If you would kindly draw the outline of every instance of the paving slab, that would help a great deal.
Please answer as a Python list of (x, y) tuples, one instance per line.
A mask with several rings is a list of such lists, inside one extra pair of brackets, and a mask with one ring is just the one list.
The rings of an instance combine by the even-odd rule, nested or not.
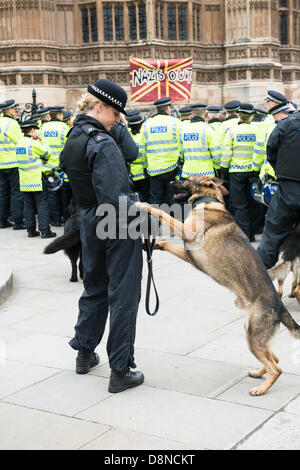
[[(210, 397), (229, 387), (238, 381), (247, 374), (247, 369), (242, 367), (229, 365), (212, 361), (204, 360), (197, 358), (182, 356), (174, 354), (160, 353), (154, 351), (138, 350), (136, 352), (135, 359), (139, 366), (145, 373), (145, 385), (205, 397)], [(108, 365), (96, 368), (92, 374), (108, 377), (110, 372)]]
[[(73, 334), (78, 311), (78, 301), (83, 289), (82, 282), (70, 283), (70, 262), (62, 252), (47, 256), (42, 251), (50, 240), (28, 239), (25, 231), (15, 232), (7, 228), (0, 233), (1, 260), (11, 265), (15, 282), (12, 294), (0, 307), (0, 448), (25, 449), (126, 449), (162, 450), (223, 449), (235, 448), (260, 434), (262, 427), (275, 419), (281, 412), (290, 419), (287, 431), (299, 432), (296, 425), (300, 415), (300, 342), (293, 339), (284, 327), (273, 344), (284, 373), (265, 397), (250, 397), (248, 391), (254, 380), (246, 377), (247, 370), (260, 364), (248, 350), (243, 327), (246, 315), (234, 305), (234, 295), (188, 264), (167, 253), (154, 252), (154, 272), (162, 306), (157, 316), (153, 318), (145, 314), (145, 300), (147, 265), (143, 268), (142, 297), (138, 315), (135, 358), (138, 366), (145, 374), (145, 382), (143, 386), (118, 394), (109, 394), (107, 390), (109, 371), (106, 349), (108, 327), (97, 350), (100, 355), (101, 364), (82, 377), (74, 373), (76, 352), (69, 347), (68, 342)], [(284, 302), (293, 316), (300, 322), (300, 308), (295, 299), (287, 298), (291, 284), (289, 278), (284, 287)], [(278, 447), (280, 447), (280, 433), (275, 432)], [(58, 235), (62, 234), (63, 228), (57, 228)], [(181, 240), (173, 239), (176, 244), (181, 244)]]
[(26, 364), (24, 368), (24, 363), (6, 360), (0, 360), (0, 399), (8, 396), (18, 391), (48, 378), (60, 372), (59, 370), (52, 368), (35, 365)]
[(241, 365), (253, 367), (259, 367), (260, 363), (249, 351), (245, 337), (224, 334), (215, 340), (193, 352), (189, 355), (193, 357), (200, 357), (200, 358)]
[(299, 416), (284, 412), (280, 412), (273, 417), (244, 442), (237, 446), (237, 450), (300, 450), (300, 423)]
[(116, 427), (121, 421), (123, 426), (129, 430), (153, 435), (167, 440), (183, 442), (196, 448), (215, 449), (229, 449), (270, 417), (271, 412), (235, 404), (218, 401), (186, 394), (143, 386), (136, 389), (128, 390), (90, 408), (76, 416), (82, 419), (89, 420)]
[(142, 433), (131, 431), (127, 429), (116, 428), (112, 428), (100, 436), (81, 448), (81, 450), (191, 450), (192, 448), (182, 443), (159, 438)]
[(1, 418), (0, 435), (0, 450), (62, 450), (67, 449), (74, 450), (79, 448), (108, 430), (108, 426), (94, 423), (86, 422), (76, 419), (22, 407), (6, 403), (0, 402), (0, 414)]
[(73, 416), (77, 414), (81, 411), (111, 396), (108, 390), (108, 380), (104, 378), (88, 375), (79, 375), (74, 372), (62, 372), (44, 380), (12, 395), (3, 401), (28, 407), (68, 416)]
[(265, 395), (259, 396), (251, 396), (248, 391), (253, 387), (257, 386), (265, 380), (263, 379), (254, 379), (249, 377), (245, 378), (222, 393), (217, 396), (217, 400), (228, 401), (235, 403), (239, 403), (245, 405), (276, 411), (281, 409), (300, 393), (300, 377), (295, 375), (282, 374), (277, 381)]

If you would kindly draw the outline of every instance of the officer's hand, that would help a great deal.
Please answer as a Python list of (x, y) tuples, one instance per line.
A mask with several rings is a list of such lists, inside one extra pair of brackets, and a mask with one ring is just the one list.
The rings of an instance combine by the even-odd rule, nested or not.
[(219, 170), (219, 177), (225, 181), (226, 182), (230, 181), (229, 180), (229, 169), (227, 168), (221, 167)]
[(258, 181), (260, 181), (259, 177), (259, 173), (255, 171), (252, 171), (250, 175), (250, 183), (252, 184), (256, 183), (257, 185)]

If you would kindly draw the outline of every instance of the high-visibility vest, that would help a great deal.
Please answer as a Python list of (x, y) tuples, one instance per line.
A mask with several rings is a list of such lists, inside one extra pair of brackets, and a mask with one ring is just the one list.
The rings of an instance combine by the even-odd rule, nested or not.
[(208, 122), (209, 126), (215, 131), (219, 132), (219, 129), (221, 125), (221, 122), (219, 121), (215, 121), (213, 122)]
[(50, 149), (45, 146), (40, 140), (36, 140), (29, 136), (23, 136), (17, 143), (15, 151), (15, 156), (18, 162), (19, 175), (20, 187), (20, 191), (27, 192), (35, 191), (34, 192), (43, 190), (42, 181), (42, 173), (49, 170), (52, 167), (47, 164), (44, 164), (41, 158), (48, 160), (51, 156)]
[(141, 132), (140, 147), (141, 153), (146, 156), (147, 162), (147, 173), (151, 176), (153, 176), (171, 171), (177, 168), (179, 156), (179, 134), (182, 124), (177, 118), (164, 114), (159, 114), (151, 118), (150, 118), (143, 124)]
[(254, 149), (252, 165), (252, 170), (259, 172), (263, 164), (266, 159), (266, 154), (267, 142), (269, 137), (273, 130), (276, 126), (275, 121), (273, 124), (269, 124), (269, 126), (262, 126), (257, 133), (257, 137)]
[(24, 136), (18, 123), (15, 119), (5, 116), (0, 117), (0, 170), (5, 169), (14, 168), (18, 166), (18, 162), (16, 158), (16, 143)]
[(254, 147), (256, 142), (257, 126), (253, 123), (249, 123), (239, 122), (239, 124), (232, 128), (227, 130), (224, 140), (222, 150), (222, 154), (221, 167), (228, 168), (230, 173), (237, 172), (252, 172), (252, 163)]
[(182, 128), (179, 135), (179, 142), (180, 154), (183, 159), (182, 176), (184, 178), (195, 175), (202, 175), (215, 176), (215, 171), (214, 170), (220, 167), (221, 152), (220, 141), (217, 132), (212, 129), (207, 123), (201, 122), (195, 122), (193, 123), (185, 123)]
[(53, 121), (49, 121), (43, 124), (41, 128), (41, 136), (42, 140), (50, 149), (52, 155), (48, 163), (54, 167), (59, 167), (59, 158), (60, 154), (64, 147), (66, 141), (69, 128), (64, 122), (56, 120)]
[(221, 141), (221, 144), (223, 144), (225, 136), (228, 130), (236, 126), (239, 122), (239, 117), (232, 117), (234, 118), (227, 119), (221, 123), (218, 129), (219, 137)]
[(145, 179), (145, 175), (144, 170), (146, 169), (147, 163), (145, 154), (141, 154), (140, 143), (141, 133), (133, 134), (132, 133), (130, 129), (129, 130), (131, 136), (135, 142), (139, 149), (139, 153), (137, 159), (130, 163), (130, 169), (132, 180), (135, 181), (141, 180)]

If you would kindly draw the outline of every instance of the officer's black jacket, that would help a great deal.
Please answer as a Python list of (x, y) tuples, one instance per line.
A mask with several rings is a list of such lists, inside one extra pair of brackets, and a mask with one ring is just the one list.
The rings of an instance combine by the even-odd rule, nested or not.
[(287, 118), (278, 123), (268, 139), (267, 148), (267, 159), (275, 170), (276, 175), (278, 179), (287, 179), (300, 181), (300, 111), (291, 115)]
[(130, 134), (126, 126), (118, 122), (110, 131), (110, 133), (114, 138), (118, 144), (124, 157), (125, 161), (130, 163), (138, 158), (138, 147), (133, 139)]
[(134, 203), (129, 199), (130, 189), (130, 184), (123, 156), (117, 144), (113, 138), (98, 121), (89, 116), (82, 114), (77, 117), (64, 148), (60, 155), (60, 167), (67, 173), (77, 205), (81, 208), (85, 208), (94, 207), (104, 203), (114, 205), (117, 209), (120, 196), (125, 196), (126, 204), (129, 206)]

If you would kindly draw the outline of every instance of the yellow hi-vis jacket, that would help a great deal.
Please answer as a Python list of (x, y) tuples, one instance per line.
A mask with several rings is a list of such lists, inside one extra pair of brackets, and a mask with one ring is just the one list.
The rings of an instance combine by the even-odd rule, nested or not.
[(43, 124), (41, 128), (41, 136), (42, 140), (50, 149), (52, 154), (48, 163), (54, 167), (59, 167), (59, 158), (60, 154), (64, 147), (69, 129), (69, 126), (63, 122), (58, 120), (52, 120), (54, 121), (49, 121)]
[(267, 154), (266, 150), (267, 148), (267, 144), (269, 137), (276, 126), (275, 122), (267, 127), (268, 126), (264, 126), (259, 131), (255, 145), (252, 163), (252, 170), (258, 172), (260, 179), (264, 181), (266, 173), (270, 175), (276, 180), (275, 172), (271, 164), (267, 160)]
[[(19, 173), (20, 191), (27, 192), (43, 191), (42, 180), (42, 173), (48, 171), (52, 168), (48, 163), (48, 161), (51, 156), (50, 150), (40, 141), (28, 136), (22, 136), (24, 137), (17, 142), (15, 153), (16, 158), (18, 161)], [(40, 159), (47, 160), (46, 164)]]
[(23, 137), (23, 133), (18, 123), (15, 119), (3, 115), (0, 119), (0, 170), (5, 169), (14, 168), (18, 166), (18, 162), (16, 158), (16, 145), (17, 141)]
[(146, 156), (147, 164), (147, 172), (150, 176), (154, 176), (175, 170), (178, 164), (179, 154), (179, 134), (182, 124), (177, 118), (164, 114), (160, 114), (148, 119), (143, 125), (141, 130), (140, 149), (141, 154)]
[(137, 181), (140, 180), (145, 179), (144, 169), (146, 169), (147, 163), (145, 155), (141, 153), (140, 144), (141, 134), (140, 132), (136, 134), (132, 134), (131, 130), (129, 129), (130, 134), (133, 139), (138, 147), (139, 151), (138, 158), (131, 163), (130, 162), (130, 167), (131, 177), (133, 181)]
[(233, 115), (226, 119), (225, 121), (221, 122), (220, 126), (218, 128), (219, 137), (221, 141), (222, 146), (227, 132), (229, 128), (230, 129), (231, 129), (237, 125), (239, 121), (239, 117)]
[(246, 123), (240, 121), (235, 127), (227, 129), (223, 144), (222, 152), (221, 167), (228, 168), (230, 173), (237, 172), (252, 172), (252, 165), (253, 153), (256, 140), (257, 127), (255, 123)]
[(202, 175), (215, 176), (215, 169), (219, 169), (220, 165), (221, 153), (220, 141), (217, 132), (212, 129), (206, 122), (188, 122), (183, 124), (182, 128), (179, 135), (179, 141), (180, 155), (184, 162), (182, 169), (182, 177), (187, 178), (194, 175)]

